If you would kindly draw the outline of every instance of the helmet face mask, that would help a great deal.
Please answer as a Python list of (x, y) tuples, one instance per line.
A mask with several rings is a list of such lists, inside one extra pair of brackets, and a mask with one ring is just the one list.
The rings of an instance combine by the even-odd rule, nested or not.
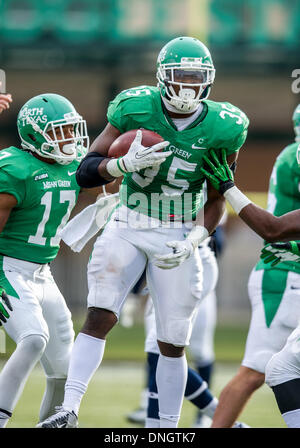
[(211, 85), (213, 84), (215, 76), (215, 71), (209, 51), (201, 42), (196, 39), (188, 37), (180, 37), (171, 41), (160, 51), (157, 62), (157, 74), (158, 86), (162, 96), (166, 101), (177, 109), (180, 113), (190, 113), (196, 110), (200, 103), (202, 101), (208, 97)]
[(295, 141), (300, 143), (300, 125), (294, 127), (295, 135), (296, 135), (295, 137)]
[(297, 149), (296, 156), (299, 167), (300, 165), (300, 144), (299, 144)]
[[(59, 164), (66, 164), (70, 163), (74, 160), (81, 160), (87, 152), (82, 150), (82, 148), (88, 148), (89, 144), (88, 143), (87, 128), (86, 121), (78, 114), (71, 118), (48, 122), (46, 127), (43, 132), (43, 134), (47, 142), (42, 144), (41, 152), (46, 157), (54, 158)], [(71, 136), (67, 130), (72, 126), (73, 131)]]
[(295, 133), (295, 141), (300, 143), (300, 104), (298, 104), (298, 105), (294, 111), (292, 119)]
[[(17, 124), (22, 146), (25, 149), (36, 153), (44, 158), (54, 160), (60, 164), (68, 164), (75, 160), (80, 161), (85, 155), (88, 149), (89, 145), (86, 122), (76, 111), (73, 105), (65, 98), (59, 95), (51, 94), (45, 94), (33, 98), (24, 105), (19, 112)], [(73, 128), (73, 132), (69, 131)]]

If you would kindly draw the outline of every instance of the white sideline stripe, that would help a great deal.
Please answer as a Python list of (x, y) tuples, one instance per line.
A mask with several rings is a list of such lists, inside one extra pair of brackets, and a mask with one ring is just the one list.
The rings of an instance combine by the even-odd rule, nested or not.
[(198, 396), (205, 391), (208, 387), (207, 383), (204, 380), (203, 383), (195, 392), (188, 396), (185, 396), (186, 399), (191, 400), (197, 397)]

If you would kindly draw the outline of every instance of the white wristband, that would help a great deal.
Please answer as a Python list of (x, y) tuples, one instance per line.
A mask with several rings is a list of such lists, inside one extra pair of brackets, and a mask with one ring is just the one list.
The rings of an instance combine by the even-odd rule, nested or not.
[(195, 249), (196, 248), (197, 248), (202, 241), (209, 237), (209, 233), (207, 229), (203, 226), (197, 226), (196, 224), (190, 232), (187, 237), (187, 239), (191, 241)]
[(224, 193), (224, 196), (229, 203), (237, 214), (239, 214), (243, 208), (253, 202), (245, 195), (235, 186), (233, 186)]
[(116, 178), (124, 175), (124, 172), (119, 168), (118, 163), (118, 159), (111, 159), (106, 165), (106, 169), (109, 174), (114, 177), (116, 177)]

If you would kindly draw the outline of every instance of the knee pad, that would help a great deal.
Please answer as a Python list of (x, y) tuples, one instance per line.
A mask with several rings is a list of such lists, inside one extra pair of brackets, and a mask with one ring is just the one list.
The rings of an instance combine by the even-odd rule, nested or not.
[(189, 340), (191, 335), (192, 327), (191, 322), (187, 319), (178, 319), (172, 318), (166, 324), (165, 338), (160, 338), (158, 335), (158, 340), (163, 340), (161, 341), (166, 342), (175, 346), (184, 346), (189, 344)]
[(48, 326), (50, 335), (51, 335), (40, 361), (42, 365), (47, 377), (54, 377), (61, 378), (66, 377), (72, 348), (73, 344), (74, 334), (73, 326), (71, 318), (71, 313), (67, 310), (65, 305), (60, 308), (57, 306), (56, 312), (48, 317)]
[(22, 349), (27, 351), (35, 356), (39, 354), (40, 352), (41, 356), (46, 347), (48, 341), (47, 340), (45, 336), (39, 335), (29, 335), (20, 341), (20, 344), (22, 344)]
[(265, 371), (265, 375), (266, 383), (271, 387), (296, 379), (300, 377), (300, 373), (298, 363), (298, 358), (297, 354), (292, 351), (289, 347), (285, 346), (285, 348), (281, 351), (272, 356), (266, 367)]
[(267, 364), (265, 372), (266, 376), (266, 383), (271, 387), (276, 386), (279, 384), (299, 378), (300, 378), (300, 367), (299, 363), (300, 347), (299, 328), (297, 327), (291, 334), (288, 338), (286, 344), (282, 350), (274, 355), (272, 357)]

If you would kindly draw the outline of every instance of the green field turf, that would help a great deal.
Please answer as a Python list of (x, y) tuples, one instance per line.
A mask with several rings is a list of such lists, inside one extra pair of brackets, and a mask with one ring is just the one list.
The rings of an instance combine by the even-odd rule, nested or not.
[[(83, 399), (80, 414), (80, 427), (85, 428), (99, 427), (112, 428), (139, 427), (127, 422), (125, 416), (139, 405), (139, 393), (143, 386), (144, 374), (143, 365), (139, 363), (118, 363), (104, 362), (93, 378)], [(37, 423), (38, 412), (45, 382), (41, 368), (35, 368), (27, 383), (23, 394), (17, 406), (12, 419), (7, 427), (13, 428), (32, 427)], [(263, 386), (252, 398), (242, 415), (240, 419), (253, 427), (262, 428), (286, 427), (276, 406), (272, 393), (267, 386)], [(218, 395), (221, 389), (234, 374), (237, 368), (237, 364), (229, 364), (217, 363), (213, 383), (213, 390)], [(195, 413), (195, 407), (185, 400), (179, 427), (188, 427), (192, 425)]]
[[(113, 329), (108, 341), (103, 363), (91, 382), (87, 393), (83, 399), (80, 415), (80, 427), (101, 427), (110, 428), (135, 426), (126, 421), (125, 416), (139, 405), (139, 396), (144, 384), (144, 367), (145, 355), (143, 351), (144, 337), (144, 332), (142, 324), (129, 329), (118, 326)], [(247, 327), (222, 327), (218, 326), (215, 338), (215, 345), (217, 362), (214, 375), (212, 389), (218, 397), (221, 390), (236, 372), (242, 357), (247, 331)], [(8, 427), (33, 427), (37, 422), (39, 406), (42, 398), (45, 382), (42, 370), (38, 366), (31, 375)], [(240, 419), (253, 427), (263, 427), (267, 428), (278, 427), (286, 427), (277, 408), (273, 394), (268, 387), (264, 385), (252, 398), (246, 407)], [(190, 402), (185, 402), (179, 427), (191, 427), (195, 413), (195, 408)], [(0, 355), (0, 360), (2, 364), (14, 348), (14, 344), (7, 339), (7, 355)], [(75, 319), (75, 328), (77, 332), (82, 322), (81, 319)]]

